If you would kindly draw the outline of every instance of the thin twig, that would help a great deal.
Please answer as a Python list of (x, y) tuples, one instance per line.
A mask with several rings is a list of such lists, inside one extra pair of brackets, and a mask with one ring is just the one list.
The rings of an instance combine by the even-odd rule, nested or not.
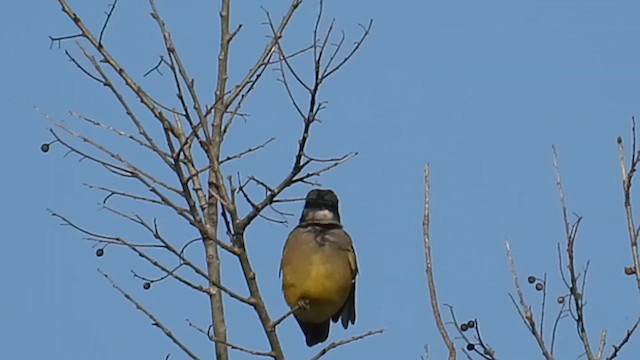
[(636, 330), (640, 324), (640, 318), (638, 318), (632, 327), (626, 331), (625, 335), (621, 341), (616, 345), (614, 343), (613, 347), (613, 351), (610, 356), (607, 357), (606, 360), (612, 360), (616, 358), (619, 354), (622, 349), (629, 341)]
[(227, 156), (227, 157), (220, 161), (220, 164), (243, 157), (243, 156), (259, 150), (265, 147), (270, 143), (275, 140), (275, 137), (271, 137), (271, 138), (267, 140), (261, 144), (253, 147), (250, 147), (238, 153), (231, 155)]
[[(273, 357), (273, 352), (266, 352), (258, 351), (239, 346), (229, 342), (225, 342), (222, 344), (230, 347), (230, 348), (252, 355), (256, 356), (269, 357)], [(194, 329), (207, 337), (210, 341), (217, 342), (221, 342), (221, 340), (216, 339), (208, 332), (193, 323), (188, 319), (186, 319), (188, 325)]]
[(280, 323), (293, 314), (298, 310), (303, 307), (309, 307), (308, 302), (301, 302), (277, 319), (272, 323), (272, 327), (277, 327)]
[(336, 341), (331, 343), (325, 347), (318, 353), (313, 357), (309, 360), (318, 360), (326, 354), (331, 350), (343, 345), (357, 341), (373, 335), (379, 334), (385, 331), (385, 329), (378, 329), (376, 330), (372, 330), (360, 335), (351, 337), (351, 338), (339, 341)]
[(94, 75), (78, 62), (78, 60), (74, 58), (68, 50), (65, 50), (65, 54), (72, 63), (82, 72), (90, 78), (94, 80), (102, 85), (105, 85), (105, 82)]
[(579, 227), (583, 217), (578, 217), (572, 225), (568, 218), (568, 209), (562, 183), (556, 147), (552, 145), (553, 157), (553, 165), (556, 175), (556, 184), (558, 188), (562, 210), (565, 235), (567, 242), (566, 253), (567, 251), (567, 264), (569, 272), (569, 291), (575, 307), (575, 319), (578, 335), (583, 345), (587, 359), (592, 360), (598, 359), (592, 350), (586, 327), (586, 321), (584, 311), (585, 304), (584, 299), (584, 287), (586, 283), (586, 270), (582, 277), (582, 287), (579, 286), (579, 282), (580, 274), (576, 271), (575, 260), (575, 244)]
[(115, 10), (118, 0), (114, 0), (113, 4), (108, 5), (110, 6), (110, 10), (108, 12), (105, 20), (99, 34), (99, 38), (98, 43), (101, 48), (102, 46), (102, 40), (107, 26)]
[(162, 74), (159, 69), (161, 65), (165, 63), (163, 56), (159, 56), (159, 60), (157, 64), (152, 68), (143, 74), (143, 77), (146, 77), (153, 72), (156, 71), (161, 75), (163, 75)]
[(560, 309), (556, 318), (553, 326), (551, 340), (550, 351), (553, 356), (554, 353), (554, 349), (556, 338), (558, 328), (560, 321), (566, 317), (566, 312), (565, 308), (567, 303), (566, 297), (562, 297), (563, 300), (562, 300)]
[(107, 194), (102, 201), (102, 204), (106, 204), (109, 199), (114, 196), (118, 196), (129, 199), (148, 203), (157, 205), (166, 206), (164, 203), (158, 200), (149, 198), (131, 193), (126, 192), (98, 185), (89, 184), (85, 183), (84, 185), (90, 189), (99, 190), (107, 193)]
[(157, 327), (173, 342), (187, 355), (194, 360), (199, 360), (200, 358), (194, 353), (180, 340), (152, 313), (119, 286), (105, 273), (102, 270), (98, 269), (98, 272), (105, 277), (106, 280), (108, 280), (112, 287), (118, 291), (122, 295), (131, 303), (136, 306), (136, 309), (140, 311), (148, 317), (152, 321), (152, 325)]
[(525, 324), (534, 337), (546, 360), (553, 360), (553, 357), (547, 348), (545, 342), (540, 333), (536, 323), (530, 306), (526, 302), (519, 280), (516, 269), (515, 261), (513, 257), (510, 244), (506, 241), (507, 256), (509, 260), (511, 269), (512, 276), (517, 295), (519, 300), (519, 304), (511, 297)]
[(293, 0), (289, 6), (287, 11), (280, 22), (271, 41), (266, 45), (262, 53), (256, 61), (254, 66), (249, 70), (243, 79), (234, 87), (232, 91), (227, 97), (227, 104), (231, 104), (235, 102), (236, 98), (240, 96), (244, 91), (244, 89), (252, 83), (252, 81), (262, 68), (268, 65), (270, 56), (273, 52), (278, 42), (282, 37), (286, 28), (287, 28), (296, 11), (302, 2), (302, 0)]
[(70, 115), (76, 117), (92, 125), (97, 127), (111, 132), (117, 135), (130, 140), (139, 145), (145, 148), (154, 152), (161, 152), (157, 154), (166, 159), (170, 158), (170, 154), (169, 154), (156, 146), (151, 145), (147, 140), (143, 140), (131, 134), (119, 129), (105, 123), (75, 112), (71, 112)]

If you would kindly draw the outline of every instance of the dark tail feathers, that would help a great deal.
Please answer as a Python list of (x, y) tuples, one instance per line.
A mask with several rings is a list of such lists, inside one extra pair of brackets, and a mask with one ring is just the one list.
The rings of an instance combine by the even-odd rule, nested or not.
[(307, 346), (311, 347), (311, 346), (315, 345), (324, 341), (328, 338), (329, 332), (329, 327), (330, 323), (329, 320), (321, 323), (310, 323), (302, 322), (298, 320), (299, 325), (305, 336)]

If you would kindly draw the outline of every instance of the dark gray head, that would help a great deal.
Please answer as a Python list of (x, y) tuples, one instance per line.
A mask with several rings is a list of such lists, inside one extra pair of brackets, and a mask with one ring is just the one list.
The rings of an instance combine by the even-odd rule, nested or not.
[(313, 189), (306, 195), (305, 204), (300, 220), (300, 222), (324, 222), (328, 223), (335, 222), (340, 223), (340, 217), (338, 207), (339, 201), (337, 195), (332, 190), (324, 189)]

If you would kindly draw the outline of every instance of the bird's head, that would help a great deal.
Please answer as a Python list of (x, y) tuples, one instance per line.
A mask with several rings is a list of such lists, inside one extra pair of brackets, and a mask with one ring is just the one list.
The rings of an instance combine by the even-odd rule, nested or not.
[(308, 192), (305, 201), (305, 205), (301, 217), (300, 222), (338, 223), (340, 223), (340, 217), (338, 207), (339, 201), (337, 195), (332, 190), (324, 189), (315, 189)]

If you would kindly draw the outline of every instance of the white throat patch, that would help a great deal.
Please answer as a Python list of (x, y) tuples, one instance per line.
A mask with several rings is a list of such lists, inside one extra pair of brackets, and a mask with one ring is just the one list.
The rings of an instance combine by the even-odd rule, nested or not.
[(331, 211), (324, 209), (322, 210), (314, 211), (309, 215), (311, 215), (309, 219), (307, 220), (320, 221), (332, 221), (336, 220), (334, 215)]

